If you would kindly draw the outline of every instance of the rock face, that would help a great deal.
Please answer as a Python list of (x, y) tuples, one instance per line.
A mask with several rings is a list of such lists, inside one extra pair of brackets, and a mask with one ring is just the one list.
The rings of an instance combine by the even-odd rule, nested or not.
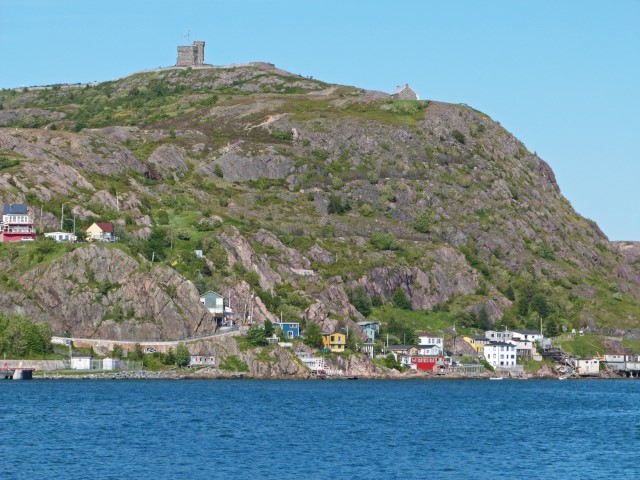
[(198, 293), (192, 283), (179, 276), (174, 270), (164, 267), (153, 267), (147, 262), (140, 263), (120, 250), (98, 245), (92, 245), (86, 248), (79, 248), (54, 261), (45, 269), (37, 268), (26, 273), (20, 280), (24, 296), (13, 295), (14, 308), (22, 310), (37, 321), (49, 321), (55, 334), (66, 334), (77, 337), (89, 337), (121, 340), (138, 339), (158, 340), (187, 338), (215, 332), (215, 321), (207, 309), (200, 304)]
[(371, 298), (378, 295), (385, 301), (390, 301), (396, 289), (401, 289), (410, 300), (414, 309), (431, 309), (436, 305), (443, 303), (453, 296), (473, 293), (478, 285), (478, 273), (468, 266), (464, 257), (450, 248), (443, 247), (433, 252), (429, 256), (431, 265), (422, 269), (415, 267), (403, 267), (395, 269), (387, 267), (374, 268), (350, 286), (359, 285), (363, 286)]

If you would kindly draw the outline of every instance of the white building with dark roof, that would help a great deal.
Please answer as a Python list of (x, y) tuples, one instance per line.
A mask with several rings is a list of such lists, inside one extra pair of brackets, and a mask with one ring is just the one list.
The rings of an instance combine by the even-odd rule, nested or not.
[(493, 341), (484, 345), (483, 353), (485, 358), (490, 365), (495, 368), (509, 368), (517, 366), (517, 353), (516, 346), (512, 344), (504, 342)]

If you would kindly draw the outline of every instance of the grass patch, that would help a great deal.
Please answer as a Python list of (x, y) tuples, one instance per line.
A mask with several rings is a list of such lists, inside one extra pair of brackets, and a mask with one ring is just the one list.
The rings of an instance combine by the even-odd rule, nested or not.
[(249, 370), (248, 365), (244, 362), (234, 355), (231, 355), (224, 358), (224, 359), (220, 365), (220, 369), (228, 371), (237, 372), (248, 372)]

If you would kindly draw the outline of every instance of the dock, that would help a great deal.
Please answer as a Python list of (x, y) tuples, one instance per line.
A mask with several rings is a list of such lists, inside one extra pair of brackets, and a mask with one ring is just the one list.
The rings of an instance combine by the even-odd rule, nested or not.
[(29, 380), (33, 378), (33, 374), (34, 368), (8, 367), (0, 368), (0, 379), (11, 380)]

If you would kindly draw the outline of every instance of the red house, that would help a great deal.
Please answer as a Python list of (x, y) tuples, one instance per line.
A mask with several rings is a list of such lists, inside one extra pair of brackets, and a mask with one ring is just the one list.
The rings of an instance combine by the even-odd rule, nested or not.
[(33, 226), (33, 221), (31, 217), (28, 213), (27, 205), (23, 204), (4, 204), (3, 209), (2, 221), (0, 224), (0, 242), (8, 242), (24, 240), (35, 240), (35, 230)]
[(445, 369), (446, 365), (444, 360), (444, 356), (440, 355), (416, 355), (411, 357), (411, 363), (416, 365), (417, 370), (428, 371), (439, 371)]

